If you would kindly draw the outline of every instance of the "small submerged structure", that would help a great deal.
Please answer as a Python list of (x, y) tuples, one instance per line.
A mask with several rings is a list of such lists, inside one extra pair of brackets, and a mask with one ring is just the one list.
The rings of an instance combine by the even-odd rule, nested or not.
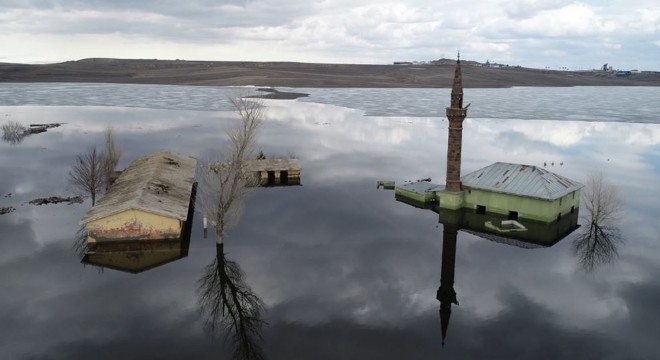
[(285, 159), (260, 159), (247, 161), (247, 170), (258, 174), (261, 186), (276, 186), (301, 185), (301, 175), (302, 169), (298, 160), (293, 158), (289, 158)]
[(168, 152), (159, 152), (133, 161), (121, 174), (107, 192), (89, 212), (79, 221), (86, 226), (88, 247), (94, 243), (137, 240), (146, 241), (183, 238), (192, 221), (196, 188), (195, 177), (196, 159), (189, 156)]
[(449, 121), (447, 153), (446, 186), (419, 181), (395, 187), (395, 197), (404, 202), (420, 207), (428, 208), (436, 206), (448, 210), (471, 209), (480, 214), (491, 213), (507, 216), (508, 220), (516, 221), (523, 219), (544, 222), (558, 221), (564, 216), (575, 213), (579, 208), (581, 184), (577, 182), (536, 166), (501, 162), (495, 163), (461, 177), (462, 125), (467, 113), (468, 106), (463, 107), (463, 93), (460, 56), (457, 61), (451, 96), (451, 106), (445, 110)]

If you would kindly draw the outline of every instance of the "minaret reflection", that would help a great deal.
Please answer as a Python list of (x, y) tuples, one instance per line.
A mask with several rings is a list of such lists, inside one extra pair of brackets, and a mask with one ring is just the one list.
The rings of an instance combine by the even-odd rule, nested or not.
[(444, 347), (446, 335), (447, 335), (452, 304), (458, 305), (456, 290), (454, 290), (454, 277), (457, 239), (457, 235), (459, 227), (457, 223), (444, 223), (441, 274), (440, 286), (437, 292), (436, 298), (440, 303), (440, 310), (442, 345)]
[(504, 215), (492, 214), (481, 214), (471, 209), (453, 211), (436, 208), (430, 209), (439, 213), (439, 222), (443, 224), (443, 239), (440, 284), (435, 297), (440, 303), (439, 311), (441, 326), (442, 347), (444, 347), (448, 332), (452, 305), (460, 305), (454, 285), (455, 281), (456, 255), (458, 243), (458, 232), (461, 231), (494, 242), (528, 249), (543, 248), (552, 246), (579, 228), (577, 211), (552, 223), (544, 223), (524, 220), (524, 229), (514, 228), (508, 228), (502, 224), (508, 224), (509, 220)]

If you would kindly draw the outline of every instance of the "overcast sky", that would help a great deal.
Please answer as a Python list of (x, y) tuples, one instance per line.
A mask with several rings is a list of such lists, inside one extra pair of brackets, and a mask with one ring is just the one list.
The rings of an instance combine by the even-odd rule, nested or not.
[(599, 67), (605, 63), (623, 69), (660, 70), (660, 2), (653, 0), (412, 0), (408, 1), (374, 0), (223, 0), (174, 0), (152, 1), (124, 0), (0, 0), (0, 62), (45, 63), (96, 57), (208, 60), (293, 61), (311, 62), (387, 64), (397, 60), (422, 61), (454, 56), (459, 48), (464, 59), (497, 62), (533, 67), (584, 69)]

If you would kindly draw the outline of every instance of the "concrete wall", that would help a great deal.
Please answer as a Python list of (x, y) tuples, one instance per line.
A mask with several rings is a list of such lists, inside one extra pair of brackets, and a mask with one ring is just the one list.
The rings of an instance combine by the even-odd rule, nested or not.
[(395, 187), (395, 196), (401, 197), (414, 202), (419, 203), (427, 203), (435, 198), (435, 192), (429, 192), (425, 194), (421, 194), (398, 187)]
[(476, 209), (479, 204), (486, 207), (486, 212), (508, 215), (510, 210), (518, 212), (518, 217), (534, 220), (546, 222), (557, 220), (559, 213), (563, 216), (571, 213), (571, 206), (576, 212), (579, 208), (580, 191), (578, 190), (563, 197), (552, 201), (538, 199), (475, 189), (465, 188), (463, 207), (470, 209)]
[(182, 223), (180, 220), (138, 210), (128, 210), (87, 223), (88, 237), (88, 242), (103, 241), (164, 239), (177, 238), (181, 236), (182, 228)]

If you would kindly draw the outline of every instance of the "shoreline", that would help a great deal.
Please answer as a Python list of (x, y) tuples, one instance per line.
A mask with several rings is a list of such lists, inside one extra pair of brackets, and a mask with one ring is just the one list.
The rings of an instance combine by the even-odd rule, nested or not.
[[(53, 82), (157, 84), (168, 85), (240, 86), (306, 88), (451, 88), (455, 62), (447, 61), (439, 64), (409, 65), (371, 65), (325, 64), (283, 62), (229, 62), (207, 61), (155, 60), (86, 59), (62, 63), (38, 65), (0, 63), (0, 82), (6, 83)], [(462, 61), (464, 88), (552, 87), (593, 86), (660, 86), (660, 72), (644, 72), (618, 76), (614, 72), (594, 71), (568, 71), (546, 70), (517, 67), (491, 68), (469, 61)]]

